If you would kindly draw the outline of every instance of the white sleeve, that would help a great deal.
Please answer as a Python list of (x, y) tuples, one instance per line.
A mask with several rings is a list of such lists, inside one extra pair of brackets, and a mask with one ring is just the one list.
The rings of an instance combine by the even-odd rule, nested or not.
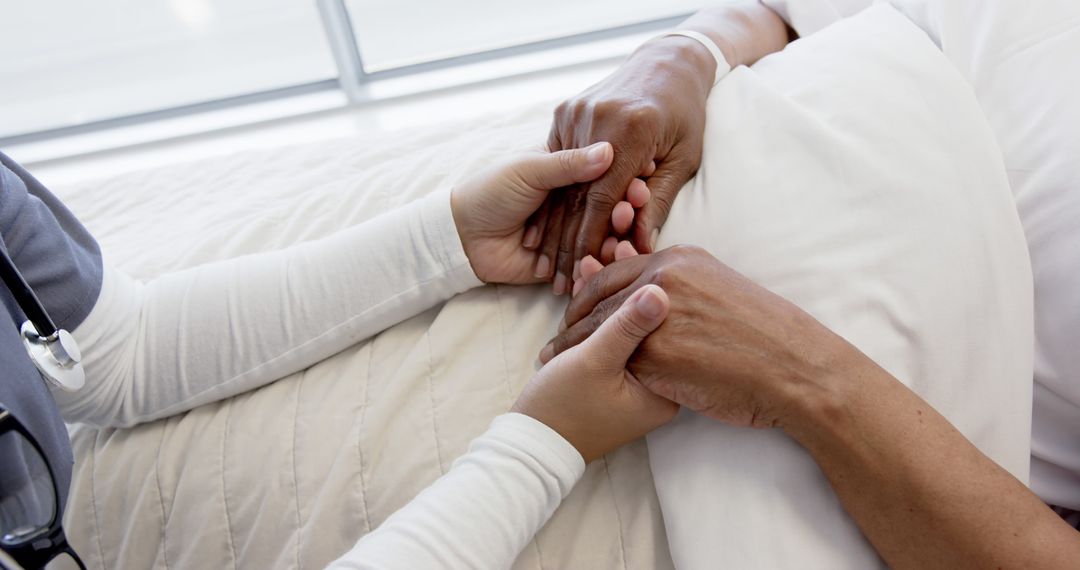
[(520, 552), (547, 521), (584, 472), (585, 464), (578, 451), (550, 427), (528, 416), (512, 413), (497, 417), (486, 433), (473, 441), (467, 454), (457, 460), (449, 471), (375, 530), (362, 538), (350, 551), (329, 566), (334, 569), (380, 570), (429, 568), (452, 569), (478, 568), (491, 569), (509, 568)]
[(78, 393), (52, 392), (66, 420), (101, 426), (127, 426), (164, 417), (247, 391), (305, 368), (465, 290), (480, 285), (463, 250), (451, 212), (449, 190), (444, 190), (331, 236), (285, 249), (237, 258), (165, 275), (146, 283), (136, 282), (106, 264), (101, 295), (88, 317), (73, 333), (81, 348), (88, 382)]
[(773, 10), (802, 37), (812, 34), (843, 18), (853, 15), (872, 5), (875, 0), (762, 0), (762, 3)]

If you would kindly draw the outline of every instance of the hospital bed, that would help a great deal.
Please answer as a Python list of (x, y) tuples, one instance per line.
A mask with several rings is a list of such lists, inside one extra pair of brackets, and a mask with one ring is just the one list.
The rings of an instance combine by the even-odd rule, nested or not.
[[(925, 34), (891, 8), (877, 7), (728, 77), (711, 97), (703, 169), (682, 193), (660, 243), (697, 242), (752, 278), (797, 302), (915, 388), (988, 454), (1023, 480), (1028, 473), (1033, 330), (1031, 266), (999, 147), (967, 81)], [(76, 464), (65, 528), (91, 568), (318, 568), (336, 557), (445, 471), (495, 415), (506, 411), (535, 370), (535, 355), (556, 329), (565, 301), (551, 297), (545, 287), (491, 286), (470, 291), (292, 376), (260, 389), (174, 417), (127, 429), (72, 428)], [(362, 137), (239, 154), (58, 189), (99, 240), (109, 261), (138, 278), (315, 239), (416, 199), (510, 153), (544, 140), (554, 102), (463, 125), (444, 125), (408, 132), (392, 140)], [(597, 461), (514, 566), (519, 569), (721, 567), (863, 568), (880, 564), (807, 456), (779, 432), (729, 430), (684, 413), (675, 424)]]

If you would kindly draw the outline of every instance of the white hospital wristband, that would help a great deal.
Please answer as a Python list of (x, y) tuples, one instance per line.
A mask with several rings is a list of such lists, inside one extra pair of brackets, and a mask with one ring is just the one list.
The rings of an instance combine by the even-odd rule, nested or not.
[(717, 84), (722, 80), (724, 76), (730, 72), (731, 66), (727, 61), (719, 47), (709, 37), (702, 33), (690, 30), (677, 30), (663, 34), (659, 37), (678, 36), (683, 36), (695, 40), (704, 46), (712, 55), (716, 62), (716, 70), (713, 85)]

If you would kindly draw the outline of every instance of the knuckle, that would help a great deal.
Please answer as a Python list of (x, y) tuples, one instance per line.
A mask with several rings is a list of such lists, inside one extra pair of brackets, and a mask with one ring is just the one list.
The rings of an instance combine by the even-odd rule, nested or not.
[(615, 314), (624, 301), (627, 296), (625, 295), (618, 295), (607, 298), (599, 307), (599, 322), (602, 323)]
[(654, 284), (665, 290), (671, 285), (672, 277), (670, 268), (663, 266), (659, 266), (653, 272), (650, 281)]
[(671, 247), (667, 250), (667, 255), (678, 261), (693, 259), (707, 253), (700, 246), (685, 244), (678, 244)]
[(591, 214), (599, 216), (606, 216), (611, 213), (618, 201), (616, 196), (612, 196), (605, 192), (601, 191), (589, 191), (585, 207)]
[(590, 331), (590, 333), (598, 329), (606, 319), (599, 306), (586, 318), (586, 329)]
[(571, 105), (571, 114), (576, 120), (589, 114), (593, 106), (592, 102), (585, 98), (576, 98)]
[(638, 339), (644, 337), (647, 333), (646, 329), (638, 322), (635, 311), (626, 310), (619, 313), (615, 320), (615, 324), (621, 337), (628, 339)]
[[(584, 222), (582, 224), (582, 230), (575, 241), (576, 257), (583, 257), (586, 255), (597, 255), (599, 251), (592, 251), (599, 248), (598, 241), (596, 232), (591, 230), (598, 230), (602, 228), (588, 228)], [(606, 224), (602, 229), (606, 230)]]
[(674, 197), (665, 192), (655, 192), (651, 194), (650, 202), (653, 206), (655, 210), (665, 216), (670, 212), (673, 205)]
[(616, 98), (608, 98), (597, 101), (593, 106), (594, 115), (601, 118), (620, 114), (626, 106), (624, 102)]
[[(607, 288), (608, 273), (604, 271), (600, 271), (587, 281), (585, 288), (589, 298), (599, 298)], [(602, 301), (598, 306), (602, 304)]]
[(647, 104), (637, 104), (626, 110), (625, 118), (626, 122), (632, 127), (642, 128), (656, 124), (660, 115), (659, 109), (655, 105)]

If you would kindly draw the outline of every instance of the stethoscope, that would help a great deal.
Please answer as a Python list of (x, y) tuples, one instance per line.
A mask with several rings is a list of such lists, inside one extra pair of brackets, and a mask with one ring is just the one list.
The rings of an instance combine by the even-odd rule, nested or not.
[(81, 353), (72, 335), (66, 330), (57, 328), (42, 304), (8, 255), (6, 247), (0, 243), (0, 275), (28, 320), (21, 325), (20, 332), (26, 349), (31, 359), (47, 382), (66, 391), (76, 391), (83, 387), (85, 380), (84, 370), (81, 364)]

